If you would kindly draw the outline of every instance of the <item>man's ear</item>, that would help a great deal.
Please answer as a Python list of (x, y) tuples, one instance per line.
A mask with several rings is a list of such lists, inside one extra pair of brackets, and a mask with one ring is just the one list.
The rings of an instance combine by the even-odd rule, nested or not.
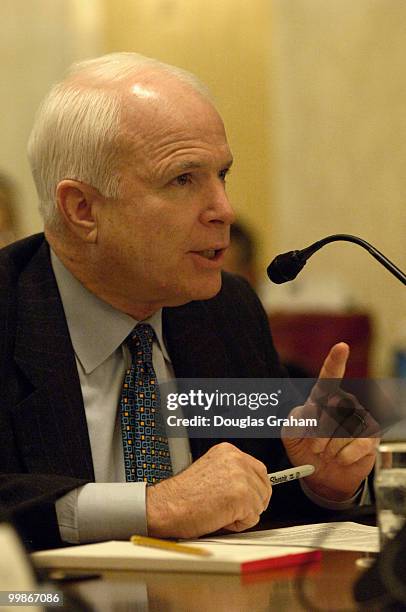
[(97, 215), (97, 206), (100, 202), (102, 197), (96, 189), (86, 184), (79, 181), (68, 179), (64, 179), (57, 185), (56, 194), (58, 208), (66, 224), (75, 235), (82, 240), (89, 243), (96, 243), (98, 230)]

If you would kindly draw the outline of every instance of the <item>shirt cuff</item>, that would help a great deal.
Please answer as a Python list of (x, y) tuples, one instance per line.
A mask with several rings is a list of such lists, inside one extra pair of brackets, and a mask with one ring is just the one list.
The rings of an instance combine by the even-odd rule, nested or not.
[(125, 540), (135, 533), (143, 535), (147, 535), (146, 506), (146, 483), (139, 482), (135, 483), (89, 483), (70, 492), (57, 500), (55, 504), (61, 538), (63, 541), (74, 544), (115, 539)]
[(365, 504), (368, 492), (368, 481), (366, 478), (354, 495), (347, 500), (341, 501), (333, 501), (318, 495), (307, 486), (302, 478), (300, 481), (300, 486), (307, 497), (314, 503), (323, 508), (334, 510), (345, 510)]

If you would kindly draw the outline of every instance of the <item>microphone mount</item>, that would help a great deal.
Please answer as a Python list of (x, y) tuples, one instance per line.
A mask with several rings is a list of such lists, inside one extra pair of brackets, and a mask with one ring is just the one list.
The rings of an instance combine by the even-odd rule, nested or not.
[(301, 250), (295, 250), (276, 256), (267, 269), (267, 273), (270, 280), (275, 283), (280, 284), (292, 280), (297, 276), (304, 266), (309, 258), (317, 251), (325, 245), (337, 241), (345, 241), (354, 243), (362, 247), (366, 250), (380, 263), (399, 280), (406, 285), (406, 275), (394, 264), (371, 244), (359, 237), (347, 234), (335, 234), (324, 238)]

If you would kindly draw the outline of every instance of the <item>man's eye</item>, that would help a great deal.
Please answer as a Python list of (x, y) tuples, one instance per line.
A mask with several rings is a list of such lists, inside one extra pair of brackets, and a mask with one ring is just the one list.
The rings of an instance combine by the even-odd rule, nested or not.
[(226, 181), (226, 178), (229, 173), (230, 169), (228, 168), (221, 170), (219, 174), (219, 178), (224, 182)]
[(178, 185), (185, 185), (191, 182), (191, 175), (188, 173), (176, 177), (175, 182)]

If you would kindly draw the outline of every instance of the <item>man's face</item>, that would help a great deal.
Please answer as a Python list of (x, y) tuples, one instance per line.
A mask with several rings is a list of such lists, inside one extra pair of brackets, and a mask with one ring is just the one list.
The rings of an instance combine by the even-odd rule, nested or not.
[(106, 263), (106, 274), (115, 275), (108, 280), (120, 286), (123, 295), (130, 300), (162, 306), (179, 305), (195, 299), (207, 299), (214, 296), (221, 288), (221, 270), (225, 250), (229, 243), (229, 226), (235, 218), (225, 192), (225, 180), (232, 158), (221, 119), (210, 103), (184, 85), (175, 83), (170, 96), (154, 92), (151, 96), (137, 97), (133, 108), (130, 96), (125, 115), (125, 137), (129, 145), (129, 152), (121, 174), (122, 188), (120, 200), (105, 200), (99, 210), (98, 231), (98, 243)]

